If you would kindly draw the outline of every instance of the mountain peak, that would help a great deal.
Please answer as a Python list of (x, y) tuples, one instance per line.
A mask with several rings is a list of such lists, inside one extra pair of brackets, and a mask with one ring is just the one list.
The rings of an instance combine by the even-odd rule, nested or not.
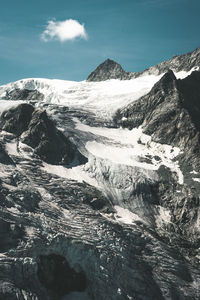
[(102, 63), (88, 76), (87, 81), (104, 81), (110, 79), (127, 79), (129, 73), (123, 70), (123, 69), (120, 64), (119, 64), (113, 60), (112, 60), (108, 58)]

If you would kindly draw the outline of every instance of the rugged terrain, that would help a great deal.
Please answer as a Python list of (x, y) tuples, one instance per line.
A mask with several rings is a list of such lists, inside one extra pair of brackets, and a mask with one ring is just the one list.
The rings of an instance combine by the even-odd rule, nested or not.
[(188, 54), (179, 56), (139, 73), (125, 72), (120, 65), (110, 60), (105, 61), (89, 76), (87, 81), (76, 82), (42, 79), (25, 79), (0, 87), (0, 129), (0, 263), (0, 300), (64, 300), (68, 299), (97, 300), (160, 300), (197, 300), (200, 296), (200, 202), (199, 198), (200, 186), (199, 154), (200, 71), (199, 48)]

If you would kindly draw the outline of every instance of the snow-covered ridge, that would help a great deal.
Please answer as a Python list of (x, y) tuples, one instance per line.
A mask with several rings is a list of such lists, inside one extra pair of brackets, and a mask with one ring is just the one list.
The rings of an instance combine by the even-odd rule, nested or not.
[[(153, 86), (164, 74), (159, 75), (143, 75), (137, 78), (129, 80), (118, 80), (114, 79), (100, 82), (89, 82), (85, 81), (79, 82), (51, 79), (33, 78), (23, 79), (0, 87), (0, 99), (5, 99), (7, 93), (15, 89), (20, 89), (37, 90), (44, 95), (44, 101), (48, 103), (57, 104), (71, 107), (82, 108), (86, 110), (94, 112), (97, 116), (110, 119), (116, 110), (138, 99), (149, 92)], [(177, 78), (182, 78), (186, 77), (197, 68), (194, 68), (188, 72), (182, 71), (175, 74)]]

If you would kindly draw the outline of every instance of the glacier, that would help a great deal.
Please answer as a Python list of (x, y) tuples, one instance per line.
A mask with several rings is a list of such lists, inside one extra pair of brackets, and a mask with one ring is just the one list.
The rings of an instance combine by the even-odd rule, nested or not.
[[(130, 129), (117, 126), (113, 120), (117, 110), (125, 108), (150, 92), (157, 82), (161, 81), (164, 73), (155, 72), (151, 74), (147, 72), (129, 80), (111, 79), (97, 82), (85, 81), (80, 82), (37, 78), (23, 79), (0, 87), (0, 107), (1, 119), (8, 117), (5, 123), (1, 123), (0, 142), (1, 147), (0, 164), (1, 209), (0, 214), (0, 237), (3, 241), (0, 249), (0, 299), (38, 300), (91, 299), (128, 300), (126, 299), (147, 300), (199, 299), (200, 280), (199, 265), (199, 194), (200, 173), (199, 169), (183, 168), (182, 158), (185, 154), (183, 148), (157, 141), (149, 134), (144, 133), (141, 126)], [(65, 136), (87, 160), (82, 164), (76, 156), (67, 164), (62, 163), (52, 164), (41, 158), (34, 147), (26, 144), (23, 139), (32, 132), (31, 121), (20, 135), (5, 130), (13, 121), (12, 117), (15, 107), (27, 102), (36, 112), (45, 110), (60, 136)], [(11, 100), (10, 92), (24, 89), (38, 92), (45, 97), (31, 100), (21, 99)], [(186, 70), (180, 70), (174, 73), (177, 79), (183, 79), (199, 69), (198, 65)], [(44, 143), (46, 143), (45, 130), (46, 123), (42, 125)], [(122, 117), (122, 121), (126, 121), (126, 117)]]

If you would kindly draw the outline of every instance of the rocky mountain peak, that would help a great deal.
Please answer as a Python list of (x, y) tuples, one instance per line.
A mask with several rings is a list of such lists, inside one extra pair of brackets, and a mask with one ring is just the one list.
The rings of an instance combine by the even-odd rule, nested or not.
[(102, 81), (110, 79), (127, 79), (129, 73), (123, 70), (123, 69), (120, 64), (108, 58), (107, 60), (106, 60), (102, 63), (88, 76), (87, 81)]

